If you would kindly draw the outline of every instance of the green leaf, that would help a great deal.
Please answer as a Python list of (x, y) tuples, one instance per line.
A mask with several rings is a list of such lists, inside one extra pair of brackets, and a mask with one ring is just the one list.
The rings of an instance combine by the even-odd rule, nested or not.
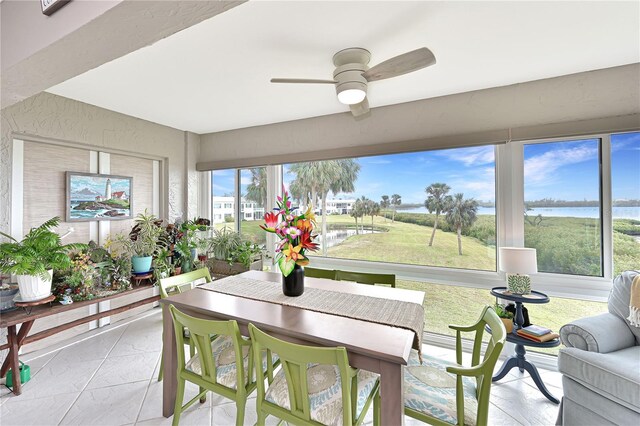
[(279, 264), (279, 266), (283, 276), (287, 277), (294, 269), (295, 267), (295, 263), (296, 262), (291, 259), (287, 260), (284, 256), (280, 259)]

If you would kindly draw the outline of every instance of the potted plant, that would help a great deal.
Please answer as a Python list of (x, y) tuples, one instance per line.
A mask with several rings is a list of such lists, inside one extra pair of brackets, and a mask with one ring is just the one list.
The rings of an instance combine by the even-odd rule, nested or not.
[(206, 263), (212, 274), (222, 276), (235, 275), (248, 270), (262, 270), (261, 247), (244, 238), (238, 233), (225, 228), (213, 231), (213, 236), (208, 239), (210, 251), (214, 259), (208, 259)]
[(1, 235), (12, 241), (0, 244), (0, 272), (16, 275), (22, 301), (33, 301), (48, 297), (51, 293), (53, 269), (68, 269), (73, 265), (68, 253), (73, 250), (80, 250), (86, 248), (85, 244), (72, 244), (62, 245), (60, 236), (50, 229), (57, 227), (60, 221), (59, 217), (54, 217), (36, 228), (32, 228), (22, 241), (18, 242), (15, 238), (3, 233)]
[(506, 329), (507, 333), (513, 333), (513, 313), (506, 310), (504, 306), (500, 304), (496, 303), (495, 308), (496, 314), (500, 317), (504, 324)]
[(176, 269), (181, 268), (178, 270), (182, 273), (190, 272), (193, 268), (193, 260), (194, 262), (192, 251), (193, 247), (188, 238), (184, 237), (177, 241), (174, 248), (174, 252), (178, 254), (176, 262)]
[(117, 243), (120, 244), (124, 252), (128, 254), (131, 258), (134, 273), (145, 273), (151, 271), (153, 256), (156, 252), (164, 232), (163, 228), (158, 224), (159, 220), (154, 215), (150, 214), (146, 212), (138, 214), (134, 220), (135, 224), (129, 236), (118, 235), (116, 239)]

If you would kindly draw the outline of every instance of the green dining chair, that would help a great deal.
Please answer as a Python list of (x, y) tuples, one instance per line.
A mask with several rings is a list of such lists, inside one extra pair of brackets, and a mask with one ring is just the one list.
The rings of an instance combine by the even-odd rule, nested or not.
[(341, 281), (350, 281), (363, 284), (382, 284), (389, 285), (395, 289), (396, 283), (396, 276), (393, 274), (385, 274), (369, 273), (345, 271), (341, 270), (336, 270), (336, 280)]
[(310, 426), (343, 424), (341, 425), (361, 425), (370, 406), (374, 403), (374, 424), (379, 426), (379, 405), (375, 397), (379, 391), (379, 375), (367, 371), (355, 369), (349, 366), (347, 352), (344, 347), (330, 348), (304, 346), (283, 341), (264, 333), (252, 324), (248, 325), (253, 347), (254, 359), (259, 359), (266, 350), (278, 354), (282, 368), (275, 376), (272, 383), (266, 389), (263, 372), (257, 371), (257, 402), (258, 426), (264, 426), (267, 415), (272, 415), (290, 424)]
[[(162, 300), (172, 294), (182, 293), (183, 291), (193, 289), (201, 280), (205, 283), (212, 281), (208, 268), (202, 268), (197, 270), (179, 275), (160, 279), (159, 282), (160, 295)], [(190, 341), (188, 333), (183, 333), (185, 341), (185, 344), (189, 345), (190, 351), (190, 355), (194, 356), (194, 348)], [(158, 375), (158, 381), (161, 381), (163, 377), (163, 358), (161, 357), (160, 369)]]
[[(265, 356), (259, 357), (260, 363), (253, 362), (254, 353), (251, 349), (252, 342), (240, 334), (236, 320), (218, 321), (195, 318), (180, 311), (171, 304), (170, 309), (175, 329), (177, 352), (177, 387), (173, 421), (173, 426), (177, 426), (182, 412), (188, 408), (199, 399), (203, 402), (207, 392), (210, 391), (235, 401), (237, 410), (236, 421), (237, 426), (243, 425), (247, 398), (256, 388), (255, 365), (259, 365), (259, 378), (264, 384), (265, 373), (270, 383), (273, 379), (274, 367), (278, 365), (278, 360), (268, 351)], [(185, 345), (183, 332), (185, 328), (189, 330), (191, 339), (196, 349), (196, 354), (186, 362), (184, 351), (179, 350)], [(199, 385), (200, 393), (183, 405), (185, 386), (187, 381)], [(211, 342), (210, 336), (214, 334), (219, 336)]]
[[(423, 363), (419, 361), (417, 352), (412, 350), (409, 360), (404, 372), (404, 396), (405, 414), (416, 419), (438, 426), (465, 425), (487, 426), (489, 403), (493, 371), (504, 345), (507, 333), (503, 323), (491, 307), (486, 305), (477, 323), (470, 326), (448, 326), (456, 332), (456, 363), (451, 363), (423, 354)], [(475, 332), (471, 363), (471, 367), (463, 367), (462, 362), (462, 332)], [(481, 362), (480, 354), (485, 326), (491, 328), (491, 337)]]
[(321, 269), (319, 268), (305, 267), (304, 270), (305, 277), (320, 278), (335, 280), (336, 271), (334, 270)]

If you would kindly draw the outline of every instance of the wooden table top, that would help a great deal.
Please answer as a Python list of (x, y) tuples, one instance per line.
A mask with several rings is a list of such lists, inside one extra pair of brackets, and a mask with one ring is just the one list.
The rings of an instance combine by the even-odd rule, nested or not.
[[(373, 357), (395, 363), (406, 364), (412, 345), (414, 333), (406, 329), (321, 313), (293, 307), (239, 297), (215, 292), (209, 288), (215, 286), (215, 282), (198, 287), (194, 290), (170, 296), (160, 302), (173, 304), (177, 307), (195, 311), (204, 315), (220, 319), (233, 319), (244, 325), (252, 323), (266, 332), (272, 332), (324, 346), (344, 346), (351, 352)], [(340, 292), (359, 294), (422, 304), (424, 300), (424, 292), (305, 277), (305, 286)], [(240, 275), (249, 278), (280, 283), (281, 278), (280, 274), (260, 271), (249, 271)]]
[(153, 285), (140, 285), (140, 286), (107, 296), (90, 300), (81, 301), (66, 305), (54, 301), (50, 307), (50, 304), (34, 306), (29, 313), (21, 308), (0, 314), (0, 328), (5, 328), (14, 325), (60, 313), (66, 311), (81, 308), (81, 307), (94, 304), (111, 299), (149, 289)]

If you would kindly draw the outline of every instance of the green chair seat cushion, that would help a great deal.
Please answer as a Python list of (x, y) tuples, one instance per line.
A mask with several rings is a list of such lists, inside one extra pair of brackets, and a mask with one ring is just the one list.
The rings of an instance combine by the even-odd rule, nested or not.
[[(343, 416), (342, 399), (342, 390), (338, 365), (309, 364), (307, 368), (307, 376), (311, 419), (326, 425), (342, 425)], [(271, 385), (266, 391), (265, 400), (290, 411), (290, 403), (285, 371), (281, 369), (276, 375)], [(356, 416), (359, 416), (374, 388), (379, 376), (373, 373), (359, 369), (357, 378), (358, 394)]]
[[(235, 351), (232, 336), (218, 336), (211, 344), (212, 352), (216, 369), (216, 382), (233, 390), (237, 389), (237, 371), (235, 359)], [(185, 365), (185, 369), (201, 376), (202, 372), (199, 354), (195, 354)], [(243, 384), (247, 385), (247, 377), (250, 348), (250, 346), (242, 346), (242, 352), (245, 376)], [(265, 353), (262, 361), (263, 371), (267, 370), (267, 357)], [(274, 353), (273, 358), (273, 362), (277, 361), (277, 357)], [(255, 371), (253, 377), (255, 380)]]
[[(446, 372), (446, 367), (457, 365), (437, 358), (428, 356), (423, 354), (423, 363), (420, 364), (417, 351), (412, 350), (407, 365), (404, 370), (404, 401), (405, 407), (415, 411), (451, 424), (457, 424), (456, 392), (456, 375)], [(464, 425), (475, 425), (477, 411), (476, 388), (475, 378), (463, 377), (464, 399), (465, 418)]]

